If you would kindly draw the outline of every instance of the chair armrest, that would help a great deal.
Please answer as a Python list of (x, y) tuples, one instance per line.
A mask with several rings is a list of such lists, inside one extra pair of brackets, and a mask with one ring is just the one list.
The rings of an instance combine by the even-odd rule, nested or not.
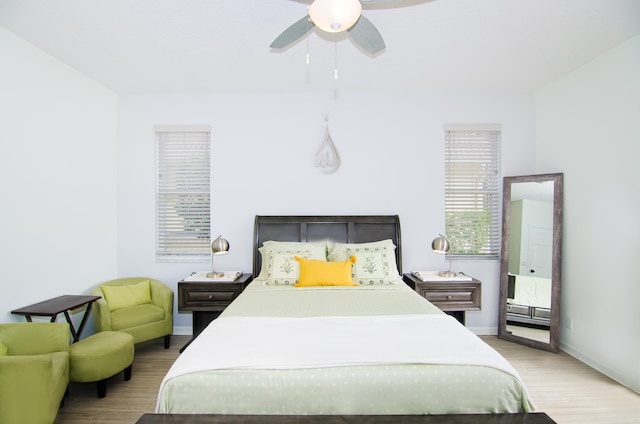
[(166, 314), (165, 322), (169, 333), (173, 332), (173, 314), (174, 294), (172, 290), (164, 284), (155, 280), (150, 280), (151, 295), (152, 303), (164, 309)]
[(46, 386), (51, 386), (50, 381), (52, 373), (53, 361), (51, 354), (41, 354), (37, 355), (0, 356), (0, 390), (9, 389), (13, 391), (14, 387), (22, 381), (28, 382), (29, 386), (41, 385)]
[(0, 339), (9, 349), (9, 355), (13, 356), (26, 355), (33, 355), (44, 354), (62, 351), (68, 352), (71, 338), (69, 324), (60, 322), (52, 323), (38, 322), (40, 323), (16, 323), (2, 324), (0, 327)]
[[(54, 418), (57, 410), (59, 401), (54, 394), (56, 389), (59, 385), (59, 381), (54, 381), (55, 376), (59, 374), (53, 372), (54, 363), (53, 355), (47, 354), (40, 355), (10, 356), (0, 357), (0, 422), (15, 422), (16, 417), (25, 417), (25, 409), (31, 417), (40, 416), (45, 417), (50, 416), (52, 410)], [(40, 421), (44, 422), (44, 417)]]
[(150, 280), (151, 296), (152, 302), (158, 306), (166, 310), (173, 310), (173, 298), (174, 294), (172, 290), (162, 283), (154, 280)]
[[(111, 313), (108, 304), (103, 297), (96, 300), (93, 304), (92, 311), (94, 324), (94, 328), (95, 332), (107, 331), (111, 331), (112, 327), (111, 318)], [(95, 295), (103, 296), (102, 291), (98, 289), (98, 291)]]

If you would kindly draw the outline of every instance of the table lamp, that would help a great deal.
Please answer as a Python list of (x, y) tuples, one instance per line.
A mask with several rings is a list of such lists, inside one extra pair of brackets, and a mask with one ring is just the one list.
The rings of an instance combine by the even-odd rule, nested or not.
[[(432, 242), (432, 248), (434, 252), (443, 254), (447, 254), (450, 249), (450, 243), (448, 238), (441, 234), (436, 238)], [(444, 271), (438, 272), (438, 276), (448, 278), (455, 277), (459, 274), (452, 271), (452, 255), (449, 256), (450, 262), (450, 266), (448, 271)]]
[(221, 237), (221, 235), (211, 242), (210, 246), (212, 254), (211, 256), (212, 264), (212, 271), (207, 274), (207, 278), (220, 278), (224, 277), (224, 272), (216, 272), (214, 266), (214, 256), (227, 254), (229, 250), (229, 244), (227, 240)]

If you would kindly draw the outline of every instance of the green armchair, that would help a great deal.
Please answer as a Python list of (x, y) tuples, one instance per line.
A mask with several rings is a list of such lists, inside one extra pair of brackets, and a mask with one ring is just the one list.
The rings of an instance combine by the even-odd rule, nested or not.
[(0, 324), (0, 423), (54, 423), (58, 410), (61, 405), (69, 384), (69, 365), (70, 331), (68, 323), (18, 323)]
[(170, 344), (170, 339), (173, 329), (173, 304), (174, 294), (172, 290), (160, 281), (143, 277), (134, 277), (132, 278), (123, 278), (104, 282), (93, 289), (92, 294), (103, 296), (94, 303), (93, 312), (95, 332), (108, 331), (122, 331), (132, 335), (136, 344), (164, 336), (164, 347), (168, 348)]

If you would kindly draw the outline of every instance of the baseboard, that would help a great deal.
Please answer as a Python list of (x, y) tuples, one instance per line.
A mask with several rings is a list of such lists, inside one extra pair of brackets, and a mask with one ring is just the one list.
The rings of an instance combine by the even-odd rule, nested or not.
[(470, 331), (479, 336), (497, 336), (498, 332), (498, 328), (496, 327), (467, 327)]
[(173, 329), (173, 335), (184, 335), (191, 336), (192, 334), (192, 327), (190, 326), (187, 327), (183, 326), (174, 326)]
[(625, 376), (621, 375), (616, 371), (612, 369), (579, 350), (575, 347), (565, 342), (560, 341), (559, 348), (563, 351), (597, 371), (605, 375), (620, 384), (635, 392), (640, 394), (640, 387), (633, 387), (624, 381)]

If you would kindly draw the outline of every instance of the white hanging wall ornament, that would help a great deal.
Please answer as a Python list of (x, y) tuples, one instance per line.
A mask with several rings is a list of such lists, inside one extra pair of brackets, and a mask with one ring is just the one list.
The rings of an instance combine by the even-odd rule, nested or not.
[(320, 168), (322, 172), (329, 174), (336, 172), (339, 168), (341, 164), (341, 159), (338, 151), (333, 142), (329, 131), (328, 122), (328, 113), (324, 120), (327, 122), (324, 140), (315, 156), (315, 167)]

